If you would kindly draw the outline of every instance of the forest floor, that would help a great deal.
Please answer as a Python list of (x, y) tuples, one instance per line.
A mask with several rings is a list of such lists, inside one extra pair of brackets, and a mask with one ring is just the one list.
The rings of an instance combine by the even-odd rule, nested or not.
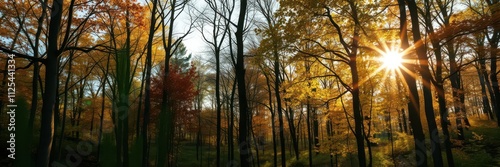
[[(454, 146), (452, 150), (454, 157), (455, 166), (460, 167), (483, 167), (500, 166), (500, 130), (495, 122), (483, 120), (477, 120), (471, 119), (471, 127), (465, 131), (466, 141), (462, 142), (453, 139)], [(373, 166), (415, 166), (415, 154), (410, 150), (413, 150), (413, 142), (408, 143), (395, 140), (395, 147), (403, 147), (395, 150), (394, 158), (391, 158), (390, 145), (387, 141), (382, 140), (378, 146), (372, 146), (373, 161), (372, 159)], [(215, 146), (203, 146), (202, 156), (197, 158), (196, 145), (191, 142), (182, 142), (181, 149), (178, 159), (178, 165), (182, 167), (209, 166), (215, 166)], [(260, 163), (256, 163), (256, 153), (254, 149), (252, 153), (254, 157), (252, 162), (255, 167), (268, 167), (273, 166), (273, 156), (272, 145), (269, 144), (264, 147), (264, 152), (260, 151), (259, 156)], [(307, 148), (300, 147), (300, 160), (296, 161), (293, 157), (293, 154), (287, 146), (287, 166), (308, 166), (308, 155)], [(323, 167), (324, 166), (336, 166), (336, 162), (335, 155), (331, 162), (329, 154), (323, 153), (313, 153), (313, 166)], [(357, 155), (348, 153), (343, 155), (338, 155), (338, 166), (358, 166), (357, 161)], [(223, 148), (221, 151), (223, 166), (228, 166), (227, 155), (227, 148)], [(429, 167), (433, 164), (430, 150), (427, 154)], [(446, 154), (443, 149), (442, 155), (445, 166), (449, 166), (446, 161)], [(278, 153), (278, 166), (281, 166), (281, 154)], [(235, 150), (236, 162), (239, 162), (239, 155), (237, 150)], [(406, 141), (412, 138), (408, 135)], [(452, 138), (457, 138), (455, 134)], [(401, 146), (406, 144), (406, 148)], [(355, 149), (354, 146), (351, 150)]]
[[(455, 166), (471, 167), (478, 166), (476, 167), (500, 166), (500, 131), (495, 122), (482, 120), (477, 120), (471, 119), (472, 126), (466, 132), (466, 141), (462, 142), (458, 142), (454, 140), (454, 146), (453, 151)], [(377, 146), (372, 146), (373, 160), (372, 159), (373, 166), (415, 166), (415, 155), (411, 152), (413, 144), (411, 140), (411, 136), (407, 135), (395, 140), (394, 143), (395, 150), (393, 159), (391, 155), (391, 145), (385, 140), (381, 140)], [(178, 144), (180, 150), (177, 158), (178, 166), (183, 167), (200, 167), (215, 166), (215, 146), (205, 144), (201, 149), (202, 153), (197, 156), (196, 143), (185, 141)], [(330, 159), (330, 155), (326, 153), (313, 153), (313, 166), (330, 166), (332, 162), (335, 167), (338, 161), (338, 166), (357, 166), (357, 155), (347, 153), (341, 154), (336, 158)], [(72, 161), (77, 160), (71, 156), (77, 155), (64, 152), (61, 156), (63, 160), (57, 161), (68, 166), (78, 166), (82, 167), (93, 166), (98, 166), (97, 159), (97, 149), (94, 144), (94, 147), (89, 155), (80, 155), (81, 162), (77, 164), (67, 164), (64, 159), (70, 157)], [(273, 166), (273, 158), (272, 143), (268, 142), (259, 153), (259, 162), (258, 164), (255, 150), (252, 151), (253, 157), (251, 163), (256, 167), (268, 167)], [(288, 146), (286, 150), (287, 162), (287, 166), (308, 166), (308, 155), (307, 148), (300, 144), (300, 160), (296, 161)], [(13, 166), (13, 161), (7, 157), (7, 149), (1, 149), (0, 152), (0, 166)], [(86, 144), (85, 141), (65, 140), (65, 148), (73, 148), (76, 152), (79, 145)], [(232, 164), (227, 159), (227, 147), (221, 148), (222, 166), (229, 166)], [(32, 149), (32, 158), (18, 157), (17, 155), (16, 160), (34, 162), (35, 153), (35, 149)], [(235, 150), (235, 166), (239, 166), (239, 152)], [(428, 154), (428, 164), (432, 167), (432, 159), (429, 151)], [(0, 148), (7, 148), (7, 142), (0, 142)], [(280, 165), (282, 155), (278, 153), (278, 165)], [(3, 141), (8, 137), (0, 133), (0, 137)], [(155, 147), (152, 147), (151, 157), (154, 157)], [(447, 167), (446, 156), (443, 149), (443, 156), (445, 163)], [(350, 145), (350, 150), (355, 150), (354, 145)], [(112, 151), (105, 149), (103, 152)], [(277, 148), (279, 153), (279, 145)], [(456, 136), (451, 137), (456, 139)]]
[(466, 131), (466, 136), (467, 140), (462, 147), (460, 147), (453, 149), (453, 153), (456, 166), (500, 166), (500, 130), (497, 125), (496, 120), (495, 122), (483, 120), (476, 120), (472, 119), (471, 124), (473, 126)]

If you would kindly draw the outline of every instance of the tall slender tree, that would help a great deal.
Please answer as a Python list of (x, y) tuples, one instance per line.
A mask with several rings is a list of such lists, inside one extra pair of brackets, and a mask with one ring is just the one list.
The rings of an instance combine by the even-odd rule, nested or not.
[(145, 69), (146, 67), (145, 74), (145, 81), (146, 79), (145, 88), (145, 97), (143, 117), (142, 134), (142, 150), (143, 148), (142, 157), (142, 166), (149, 166), (149, 155), (148, 138), (149, 134), (148, 131), (150, 118), (151, 106), (151, 78), (153, 47), (153, 43), (154, 35), (157, 29), (157, 22), (156, 24), (157, 19), (156, 14), (157, 16), (157, 10), (158, 0), (153, 0), (151, 4), (152, 5), (151, 10), (150, 23), (148, 39), (147, 44), (146, 58)]
[(429, 67), (429, 63), (425, 47), (419, 43), (423, 42), (420, 36), (420, 26), (418, 20), (417, 7), (415, 1), (408, 1), (408, 6), (410, 13), (412, 24), (413, 39), (416, 46), (416, 53), (418, 57), (419, 67), (419, 71), (422, 76), (423, 80), (423, 87), (425, 106), (425, 111), (431, 140), (432, 154), (434, 161), (434, 165), (439, 166), (443, 165), (437, 126), (435, 122), (434, 113), (432, 102), (433, 102), (431, 90), (431, 86), (433, 82)]
[(43, 167), (47, 167), (49, 164), (50, 155), (53, 136), (54, 131), (53, 126), (54, 126), (53, 121), (53, 108), (55, 103), (55, 99), (57, 92), (56, 87), (57, 83), (57, 79), (58, 65), (58, 57), (60, 53), (58, 49), (58, 39), (60, 31), (60, 25), (62, 18), (63, 4), (64, 6), (63, 0), (53, 0), (52, 3), (50, 23), (49, 22), (47, 57), (45, 63), (45, 77), (45, 92), (43, 95), (42, 116), (39, 142), (39, 146), (37, 151), (37, 155), (36, 164)]
[[(492, 90), (494, 95), (493, 95), (496, 101), (495, 103), (496, 105), (496, 111), (495, 111), (497, 118), (497, 124), (500, 128), (500, 105), (499, 107), (500, 101), (500, 89), (497, 74), (498, 74), (497, 69), (497, 63), (498, 57), (497, 59), (498, 53), (497, 55), (500, 36), (500, 31), (499, 27), (495, 26), (491, 26), (493, 27), (493, 32), (491, 32), (491, 36), (488, 36), (488, 39), (490, 47), (490, 76), (489, 76), (491, 83)], [(498, 10), (495, 9), (497, 5), (498, 5), (500, 1), (498, 0), (487, 0), (486, 2), (488, 6), (488, 7), (492, 8), (491, 13), (492, 17), (498, 15)]]
[(251, 151), (249, 145), (250, 145), (249, 130), (249, 114), (250, 114), (248, 106), (246, 94), (246, 90), (244, 56), (244, 45), (243, 38), (247, 12), (247, 0), (241, 0), (240, 3), (239, 15), (237, 25), (237, 29), (235, 33), (237, 48), (236, 71), (237, 84), (238, 88), (239, 104), (240, 115), (239, 119), (239, 132), (238, 141), (240, 156), (240, 167), (246, 167), (250, 166), (250, 153)]
[[(221, 165), (221, 117), (222, 112), (221, 108), (220, 81), (221, 83), (220, 77), (220, 73), (221, 60), (220, 62), (222, 48), (225, 40), (224, 39), (227, 33), (228, 28), (225, 23), (225, 22), (219, 14), (220, 13), (225, 13), (225, 7), (231, 5), (221, 1), (212, 1), (207, 0), (205, 1), (213, 12), (213, 18), (205, 18), (206, 22), (200, 24), (202, 28), (203, 28), (207, 22), (211, 28), (210, 34), (212, 36), (210, 38), (204, 29), (201, 30), (203, 38), (210, 46), (213, 53), (215, 57), (215, 72), (216, 70), (215, 79), (215, 94), (216, 102), (215, 102), (217, 117), (216, 124), (217, 128), (216, 133), (216, 165)], [(228, 16), (224, 16), (225, 17), (231, 18), (230, 12)], [(220, 10), (224, 10), (221, 12)]]
[[(416, 152), (416, 160), (417, 166), (427, 166), (427, 156), (425, 144), (425, 138), (422, 127), (420, 116), (420, 108), (418, 92), (415, 78), (411, 75), (415, 73), (415, 65), (413, 64), (414, 58), (410, 55), (405, 55), (404, 58), (408, 60), (412, 60), (412, 63), (403, 63), (403, 67), (407, 69), (402, 71), (403, 77), (408, 88), (409, 96), (408, 109), (410, 121), (411, 128), (413, 133), (415, 152)], [(401, 44), (401, 48), (404, 50), (408, 49), (410, 45), (409, 46), (408, 36), (406, 31), (407, 21), (406, 9), (405, 0), (398, 0), (398, 4), (400, 13), (400, 22)]]
[(265, 0), (263, 1), (257, 1), (258, 7), (259, 5), (260, 12), (265, 18), (267, 24), (266, 28), (271, 39), (272, 53), (272, 59), (274, 63), (274, 92), (276, 103), (276, 110), (278, 115), (279, 127), (280, 144), (281, 152), (281, 162), (282, 166), (286, 166), (285, 141), (284, 131), (283, 112), (284, 110), (282, 106), (280, 91), (281, 83), (280, 61), (279, 56), (279, 46), (278, 37), (275, 18), (273, 11), (275, 6), (273, 0)]

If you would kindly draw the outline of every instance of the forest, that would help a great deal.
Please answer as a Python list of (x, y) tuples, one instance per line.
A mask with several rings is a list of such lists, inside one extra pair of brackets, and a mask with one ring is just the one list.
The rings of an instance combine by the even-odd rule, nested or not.
[(255, 167), (288, 166), (292, 167), (315, 166), (500, 166), (500, 66), (500, 5), (499, 0), (186, 0), (1, 0), (0, 9), (0, 166), (39, 167), (93, 166), (120, 167), (153, 166), (163, 167), (228, 166)]

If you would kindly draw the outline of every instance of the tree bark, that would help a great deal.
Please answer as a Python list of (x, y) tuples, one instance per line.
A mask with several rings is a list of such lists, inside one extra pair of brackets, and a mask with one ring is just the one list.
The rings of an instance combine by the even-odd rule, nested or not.
[(68, 99), (68, 91), (69, 91), (68, 87), (72, 73), (71, 73), (73, 57), (74, 53), (70, 53), (68, 68), (68, 74), (66, 80), (64, 89), (65, 89), (64, 93), (63, 97), (64, 96), (63, 108), (62, 121), (59, 139), (58, 145), (58, 149), (56, 151), (57, 155), (57, 159), (60, 159), (60, 157), (62, 146), (62, 141), (64, 137), (64, 133), (66, 118), (67, 107)]
[(221, 164), (221, 115), (221, 108), (220, 89), (220, 51), (217, 47), (216, 49), (215, 47), (216, 70), (215, 88), (216, 104), (217, 121), (216, 128), (216, 166), (220, 166)]
[[(476, 50), (478, 57), (478, 63), (476, 67), (481, 86), (481, 92), (482, 98), (483, 112), (487, 113), (489, 117), (490, 120), (494, 120), (495, 115), (494, 117), (493, 111), (495, 111), (496, 107), (494, 93), (493, 93), (490, 81), (488, 77), (488, 73), (486, 67), (486, 53), (484, 41), (486, 36), (482, 33), (474, 37), (476, 37), (477, 50)], [(487, 94), (487, 90), (490, 95), (490, 102), (487, 95)]]
[(146, 80), (145, 87), (145, 97), (143, 118), (142, 133), (142, 160), (142, 165), (147, 167), (149, 165), (148, 132), (150, 115), (151, 105), (151, 76), (152, 64), (153, 40), (155, 31), (156, 23), (156, 18), (157, 6), (158, 0), (153, 0), (152, 5), (151, 18), (147, 45), (146, 62), (145, 66), (146, 70), (145, 79)]
[(230, 122), (228, 131), (229, 137), (228, 141), (228, 145), (230, 148), (229, 153), (228, 153), (230, 157), (229, 160), (232, 161), (234, 160), (234, 136), (233, 132), (234, 126), (234, 102), (236, 90), (236, 79), (235, 81), (234, 79), (231, 93), (230, 106)]
[(239, 144), (240, 154), (240, 167), (248, 167), (251, 161), (250, 154), (248, 132), (249, 124), (249, 111), (246, 94), (245, 78), (244, 55), (244, 51), (243, 34), (246, 17), (247, 0), (240, 0), (240, 8), (237, 26), (237, 30), (235, 34), (236, 37), (237, 51), (236, 74), (237, 80), (240, 109), (239, 134), (238, 140)]
[(311, 111), (311, 107), (309, 99), (311, 97), (307, 97), (307, 111), (306, 118), (307, 138), (308, 154), (308, 158), (309, 166), (313, 166), (312, 155), (312, 142), (311, 125), (311, 117), (310, 119)]
[[(33, 126), (37, 109), (38, 105), (38, 87), (37, 80), (41, 77), (39, 76), (40, 72), (40, 67), (39, 62), (34, 61), (34, 65), (33, 69), (32, 90), (32, 100), (30, 112), (29, 123), (29, 130), (28, 134), (32, 135), (33, 130)], [(33, 57), (35, 58), (39, 58), (39, 46), (40, 40), (39, 40), (42, 30), (43, 22), (46, 16), (46, 9), (47, 9), (46, 5), (42, 5), (42, 14), (38, 19), (38, 25), (34, 41), (35, 39), (34, 52)], [(47, 4), (47, 0), (45, 0), (41, 3), (46, 4)], [(0, 109), (2, 109), (1, 106)]]
[(441, 57), (441, 51), (438, 46), (437, 43), (433, 43), (434, 48), (435, 47), (434, 51), (436, 56), (436, 80), (437, 84), (435, 86), (437, 93), (438, 97), (438, 101), (439, 111), (441, 119), (441, 125), (443, 130), (444, 138), (445, 149), (447, 158), (448, 165), (450, 166), (454, 166), (454, 162), (451, 147), (450, 133), (449, 132), (448, 126), (450, 122), (448, 118), (448, 112), (446, 108), (446, 104), (444, 87), (444, 83), (443, 79), (442, 74), (443, 61)]
[[(277, 49), (277, 45), (276, 42), (273, 42), (273, 48), (274, 68), (274, 74), (275, 80), (274, 87), (276, 99), (277, 108), (279, 124), (280, 129), (279, 133), (280, 137), (281, 157), (281, 162), (283, 167), (287, 166), (286, 165), (285, 143), (284, 128), (283, 115), (282, 110), (283, 112), (283, 108), (281, 103), (280, 90), (280, 75), (281, 77), (279, 66), (279, 57)], [(270, 23), (270, 21), (267, 22)]]
[[(482, 67), (478, 67), (476, 66), (477, 73), (479, 78), (481, 89), (481, 101), (483, 113), (486, 113), (488, 117), (490, 120), (494, 120), (494, 116), (492, 111), (491, 106), (489, 102), (486, 90), (487, 85), (485, 79), (486, 77), (487, 79), (487, 75), (483, 75), (483, 71)], [(482, 66), (481, 64), (478, 66)]]
[(270, 84), (269, 76), (268, 75), (264, 75), (266, 79), (266, 82), (268, 90), (268, 94), (269, 108), (271, 115), (271, 123), (272, 135), (273, 153), (273, 166), (277, 166), (277, 151), (276, 144), (275, 119), (275, 112), (273, 109), (273, 105), (274, 105), (272, 101), (272, 90)]
[(364, 145), (363, 122), (363, 118), (362, 114), (360, 97), (359, 90), (359, 78), (357, 68), (357, 51), (359, 35), (357, 32), (355, 32), (353, 44), (353, 51), (351, 51), (349, 65), (351, 70), (352, 84), (352, 88), (351, 92), (353, 99), (352, 98), (353, 104), (353, 108), (355, 123), (355, 134), (357, 146), (359, 165), (362, 166), (366, 166), (366, 158)]
[(498, 45), (498, 41), (500, 37), (500, 31), (496, 27), (491, 38), (490, 43), (490, 59), (491, 57), (490, 64), (490, 76), (492, 91), (493, 91), (496, 102), (496, 108), (497, 124), (500, 128), (500, 91), (499, 84), (496, 71), (497, 69), (497, 57)]
[(59, 63), (57, 58), (61, 52), (58, 49), (58, 39), (60, 30), (60, 26), (62, 15), (63, 0), (54, 0), (52, 4), (51, 12), (51, 16), (49, 26), (49, 32), (47, 53), (47, 57), (45, 63), (46, 68), (45, 71), (46, 80), (45, 81), (45, 92), (43, 95), (43, 100), (41, 122), (39, 145), (37, 152), (36, 164), (43, 167), (47, 167), (49, 164), (51, 149), (54, 132), (54, 122), (53, 124), (54, 115), (53, 110), (56, 98), (57, 91), (56, 87), (57, 83), (57, 76)]
[[(495, 99), (494, 106), (495, 104), (495, 111), (497, 118), (497, 124), (500, 128), (500, 90), (497, 75), (497, 55), (500, 36), (500, 29), (496, 26), (491, 27), (493, 28), (492, 36), (488, 38), (490, 46), (490, 75), (489, 77), (491, 81), (491, 90), (492, 94), (490, 94), (491, 97)], [(486, 0), (487, 5), (491, 8), (495, 8), (498, 4), (499, 0)], [(498, 11), (499, 10), (491, 10), (491, 15), (495, 15)]]
[[(409, 99), (408, 108), (410, 123), (412, 129), (412, 133), (414, 137), (414, 142), (416, 154), (416, 160), (417, 166), (427, 166), (427, 158), (425, 142), (425, 138), (422, 127), (420, 117), (420, 108), (419, 101), (418, 92), (415, 79), (405, 70), (401, 70), (404, 79), (408, 87), (409, 93)], [(406, 17), (405, 0), (398, 0), (399, 7), (400, 13), (400, 22), (401, 44), (401, 48), (406, 50), (409, 46), (408, 37), (406, 31), (406, 23), (407, 19)], [(410, 71), (414, 71), (416, 65), (408, 63), (405, 63), (402, 65)], [(409, 60), (407, 54), (404, 58)]]
[(320, 145), (319, 138), (319, 123), (318, 119), (317, 108), (314, 108), (313, 113), (313, 132), (314, 136), (313, 134), (314, 140), (314, 147), (316, 154), (319, 154), (319, 149)]
[(417, 68), (420, 73), (422, 77), (424, 102), (425, 115), (427, 120), (427, 124), (429, 129), (429, 133), (431, 145), (431, 152), (433, 159), (434, 166), (443, 166), (439, 135), (435, 119), (433, 105), (433, 101), (431, 89), (433, 79), (429, 67), (429, 62), (427, 57), (427, 53), (426, 49), (423, 44), (421, 45), (418, 43), (423, 43), (420, 33), (419, 17), (418, 16), (417, 6), (414, 0), (407, 0), (408, 8), (410, 13), (412, 28), (413, 39), (416, 53), (417, 54), (419, 67)]
[(101, 150), (101, 145), (103, 130), (103, 125), (105, 106), (105, 91), (106, 85), (109, 69), (111, 54), (109, 54), (106, 63), (106, 68), (104, 72), (103, 70), (104, 74), (102, 80), (102, 90), (101, 109), (99, 130), (98, 145), (97, 150), (98, 158), (98, 162), (101, 162), (100, 152)]
[(402, 118), (403, 124), (404, 133), (408, 134), (408, 126), (406, 112), (404, 108), (401, 109), (402, 114)]
[[(436, 39), (432, 37), (431, 42), (433, 49), (434, 53), (436, 57), (436, 74), (435, 72), (436, 79), (436, 83), (434, 86), (436, 90), (438, 97), (439, 112), (441, 119), (441, 124), (445, 140), (444, 142), (447, 159), (449, 166), (454, 166), (454, 162), (451, 148), (451, 144), (448, 127), (450, 123), (448, 119), (448, 112), (446, 108), (445, 94), (444, 89), (443, 71), (443, 67), (442, 50), (441, 52), (442, 47)], [(431, 20), (430, 7), (431, 4), (426, 0), (426, 14), (425, 18), (426, 26), (426, 31), (429, 35), (434, 33), (434, 28)], [(449, 18), (445, 7), (443, 7), (443, 4), (438, 4), (441, 8), (443, 17), (448, 19)], [(439, 136), (436, 128), (436, 132), (430, 134), (432, 139), (432, 136)], [(448, 24), (448, 21), (445, 21), (445, 24)], [(450, 43), (453, 41), (449, 41)]]
[(456, 125), (458, 133), (457, 133), (459, 141), (460, 140), (465, 140), (464, 134), (464, 130), (463, 126), (462, 121), (464, 114), (462, 111), (462, 105), (460, 101), (460, 97), (462, 93), (461, 87), (460, 84), (460, 79), (458, 66), (456, 60), (456, 55), (455, 50), (452, 43), (446, 45), (449, 53), (450, 67), (450, 72), (451, 76), (449, 77), (450, 79), (451, 84), (452, 88), (453, 104), (456, 116)]
[(289, 105), (286, 113), (285, 111), (285, 116), (287, 119), (289, 129), (291, 138), (292, 140), (292, 144), (294, 151), (295, 155), (295, 159), (298, 160), (299, 160), (299, 146), (297, 130), (295, 127), (294, 120), (294, 112), (290, 106)]

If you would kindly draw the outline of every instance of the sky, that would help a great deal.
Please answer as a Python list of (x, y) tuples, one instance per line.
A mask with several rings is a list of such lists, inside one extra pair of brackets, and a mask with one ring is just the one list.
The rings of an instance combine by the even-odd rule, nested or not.
[(190, 53), (194, 56), (201, 56), (206, 55), (207, 49), (207, 45), (203, 40), (201, 36), (201, 34), (198, 30), (194, 30), (193, 32), (186, 37), (183, 41), (183, 43), (186, 47), (188, 51), (188, 53)]
[[(188, 51), (188, 55), (190, 52), (194, 57), (207, 56), (208, 45), (205, 43), (199, 30), (193, 27), (191, 33), (187, 35), (185, 39), (184, 38), (183, 43), (186, 47)], [(189, 28), (190, 19), (188, 11), (189, 9), (183, 11), (183, 13), (179, 17), (178, 21), (176, 20), (179, 24), (175, 27), (175, 31), (179, 33), (184, 32)], [(191, 2), (191, 3), (195, 4), (195, 7), (199, 9), (204, 8), (202, 7), (206, 4), (202, 1), (200, 0), (195, 0)]]

